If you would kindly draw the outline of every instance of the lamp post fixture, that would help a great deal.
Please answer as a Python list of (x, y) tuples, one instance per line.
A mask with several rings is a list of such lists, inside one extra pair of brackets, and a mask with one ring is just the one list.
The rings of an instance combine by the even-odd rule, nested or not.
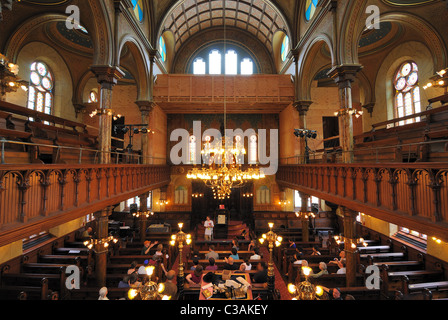
[(305, 281), (295, 284), (297, 285), (291, 284), (288, 285), (288, 290), (293, 296), (292, 300), (325, 300), (324, 289), (320, 286), (315, 286), (308, 281), (308, 278), (312, 270), (308, 267), (302, 267), (302, 271), (305, 276)]
[(183, 252), (184, 242), (186, 245), (190, 245), (192, 241), (190, 234), (186, 234), (182, 231), (183, 223), (178, 223), (179, 231), (177, 234), (173, 234), (171, 237), (170, 245), (174, 247), (178, 243), (179, 255), (179, 265), (178, 270), (177, 283), (179, 295), (180, 301), (183, 297), (184, 285), (185, 279), (183, 259)]
[(147, 282), (142, 285), (142, 286), (137, 288), (133, 288), (128, 291), (128, 299), (133, 300), (140, 296), (140, 300), (169, 300), (172, 298), (166, 295), (162, 295), (162, 292), (166, 289), (163, 283), (158, 284), (150, 280), (154, 272), (155, 266), (150, 266), (145, 269), (149, 278)]
[(259, 240), (260, 244), (264, 244), (265, 240), (268, 242), (269, 252), (270, 253), (268, 267), (268, 288), (271, 298), (274, 296), (275, 284), (274, 264), (273, 259), (273, 253), (274, 245), (277, 247), (281, 246), (281, 242), (283, 241), (283, 238), (272, 231), (273, 227), (274, 227), (274, 223), (268, 223), (270, 230), (267, 234), (263, 234)]

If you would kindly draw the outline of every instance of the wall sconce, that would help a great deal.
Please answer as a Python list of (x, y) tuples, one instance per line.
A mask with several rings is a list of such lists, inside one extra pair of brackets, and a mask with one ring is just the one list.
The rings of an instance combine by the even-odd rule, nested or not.
[(432, 87), (437, 88), (443, 88), (445, 89), (445, 93), (447, 93), (448, 83), (448, 68), (444, 69), (443, 69), (436, 73), (436, 75), (430, 78), (430, 81), (422, 88), (425, 90)]
[(140, 212), (135, 212), (133, 213), (133, 217), (139, 218), (141, 216), (146, 216), (146, 218), (149, 218), (150, 216), (154, 216), (154, 212), (147, 211), (143, 212), (139, 211)]
[(341, 116), (348, 114), (357, 117), (355, 118), (360, 118), (364, 113), (364, 111), (359, 111), (355, 109), (347, 109), (343, 108), (335, 112), (334, 114), (336, 117)]
[(254, 194), (252, 193), (244, 193), (242, 196), (246, 198), (253, 198), (254, 196)]

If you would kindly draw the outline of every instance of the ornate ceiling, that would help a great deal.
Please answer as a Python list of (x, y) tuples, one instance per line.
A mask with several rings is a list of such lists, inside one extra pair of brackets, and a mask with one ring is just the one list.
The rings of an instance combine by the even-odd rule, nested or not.
[(190, 37), (196, 33), (210, 27), (223, 26), (225, 21), (226, 26), (236, 27), (247, 31), (251, 33), (265, 45), (269, 51), (272, 51), (272, 39), (275, 32), (279, 30), (283, 30), (288, 32), (288, 26), (283, 16), (270, 2), (263, 0), (185, 0), (179, 2), (171, 8), (163, 22), (163, 31), (169, 30), (174, 34), (175, 42), (175, 49), (178, 50), (186, 41)]

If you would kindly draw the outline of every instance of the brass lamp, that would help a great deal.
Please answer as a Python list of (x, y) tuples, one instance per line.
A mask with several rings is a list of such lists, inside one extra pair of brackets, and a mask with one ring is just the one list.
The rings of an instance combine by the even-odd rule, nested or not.
[(20, 88), (25, 91), (28, 91), (29, 82), (22, 80), (18, 79), (19, 67), (17, 64), (11, 63), (7, 57), (0, 53), (0, 99), (4, 99), (6, 93), (12, 92), (16, 92)]
[(320, 286), (315, 286), (308, 281), (308, 278), (311, 272), (311, 268), (307, 267), (302, 267), (302, 271), (306, 278), (305, 281), (301, 282), (297, 285), (291, 284), (288, 285), (288, 290), (293, 296), (292, 300), (308, 300), (306, 301), (315, 300), (324, 300), (324, 289)]
[(274, 270), (273, 255), (274, 243), (276, 247), (280, 247), (283, 240), (283, 238), (272, 231), (273, 227), (274, 227), (274, 223), (268, 223), (270, 230), (267, 234), (263, 234), (261, 238), (259, 240), (260, 244), (264, 244), (266, 240), (268, 243), (269, 250), (270, 254), (268, 266), (268, 285), (269, 291), (270, 291), (272, 295), (275, 289), (275, 277)]
[(116, 244), (118, 243), (118, 239), (112, 236), (109, 237), (101, 239), (92, 239), (84, 241), (83, 244), (90, 250), (92, 250), (93, 249), (96, 253), (97, 249), (95, 248), (102, 248), (106, 249), (109, 248), (110, 244), (111, 243)]
[(154, 272), (154, 266), (150, 266), (145, 269), (149, 277), (149, 281), (144, 284), (140, 287), (136, 288), (133, 288), (128, 291), (128, 298), (131, 300), (135, 300), (139, 295), (141, 300), (170, 300), (172, 297), (165, 295), (161, 295), (165, 288), (164, 284), (158, 284), (150, 280)]
[(171, 237), (170, 245), (174, 247), (178, 243), (179, 255), (179, 266), (177, 280), (178, 289), (179, 293), (179, 297), (182, 297), (185, 277), (184, 272), (184, 266), (182, 256), (183, 258), (183, 251), (184, 243), (189, 246), (192, 242), (192, 239), (190, 234), (186, 234), (182, 231), (183, 225), (183, 223), (178, 223), (179, 231), (177, 234), (173, 234)]

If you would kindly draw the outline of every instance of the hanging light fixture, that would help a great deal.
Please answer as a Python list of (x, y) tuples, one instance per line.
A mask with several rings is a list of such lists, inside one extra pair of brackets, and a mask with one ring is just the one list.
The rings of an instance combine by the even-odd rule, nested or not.
[(3, 98), (7, 93), (12, 92), (16, 92), (20, 88), (25, 91), (28, 91), (29, 82), (22, 80), (18, 79), (19, 67), (17, 64), (11, 63), (7, 57), (0, 53), (0, 97)]
[[(224, 117), (223, 136), (222, 141), (215, 141), (211, 142), (211, 137), (207, 136), (201, 153), (202, 157), (208, 160), (206, 164), (201, 168), (193, 168), (187, 174), (187, 179), (204, 181), (205, 185), (212, 189), (214, 194), (214, 199), (221, 200), (229, 199), (233, 189), (243, 187), (247, 182), (266, 178), (264, 174), (257, 165), (250, 165), (249, 169), (243, 170), (240, 158), (244, 157), (247, 153), (241, 136), (237, 136), (233, 139), (226, 136), (227, 120), (227, 105), (226, 96), (227, 88), (224, 74)], [(224, 15), (224, 56), (226, 53), (226, 21), (225, 3), (223, 0)]]

